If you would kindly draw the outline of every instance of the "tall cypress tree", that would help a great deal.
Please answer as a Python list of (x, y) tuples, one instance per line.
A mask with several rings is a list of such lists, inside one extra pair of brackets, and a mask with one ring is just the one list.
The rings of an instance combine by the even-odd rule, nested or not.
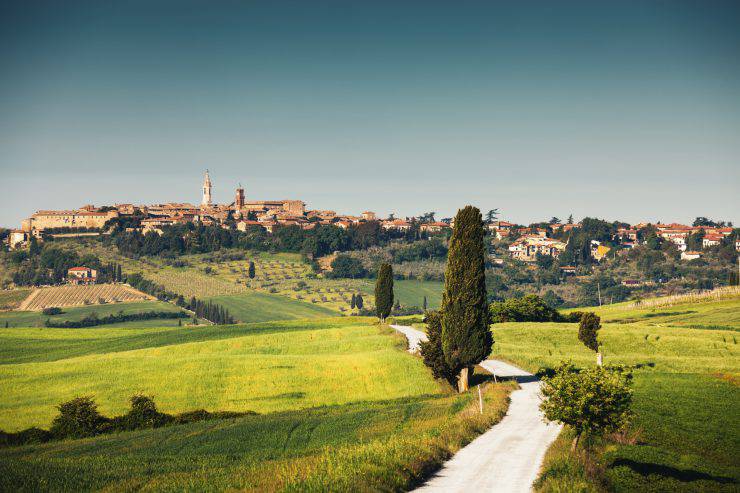
[(442, 302), (442, 347), (447, 365), (458, 374), (458, 390), (462, 392), (468, 389), (469, 368), (485, 359), (491, 352), (493, 341), (489, 325), (489, 314), (485, 281), (485, 254), (483, 221), (480, 210), (469, 205), (458, 211), (449, 245), (447, 266), (445, 276), (445, 286)]
[(381, 322), (385, 322), (386, 317), (390, 314), (393, 306), (393, 300), (394, 296), (393, 289), (393, 272), (390, 263), (383, 263), (380, 268), (378, 274), (375, 287), (375, 295), (376, 313)]
[(248, 275), (250, 279), (254, 279), (256, 274), (255, 265), (253, 261), (250, 261), (249, 264), (248, 271)]

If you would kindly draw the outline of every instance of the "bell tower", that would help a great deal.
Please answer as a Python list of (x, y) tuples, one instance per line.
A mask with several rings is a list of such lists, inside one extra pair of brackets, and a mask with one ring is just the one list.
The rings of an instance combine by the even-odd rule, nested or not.
[(211, 192), (212, 186), (208, 170), (206, 170), (202, 191), (202, 199), (201, 206), (212, 206), (212, 197)]
[(241, 184), (241, 182), (236, 189), (235, 204), (235, 209), (240, 211), (243, 207), (245, 202), (245, 197), (244, 190)]

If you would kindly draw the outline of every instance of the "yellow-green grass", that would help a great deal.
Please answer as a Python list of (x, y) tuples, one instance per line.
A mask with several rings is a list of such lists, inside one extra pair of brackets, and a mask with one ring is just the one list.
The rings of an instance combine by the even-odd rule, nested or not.
[[(14, 311), (0, 312), (0, 327), (5, 327), (6, 321), (11, 328), (22, 327), (43, 327), (46, 320), (54, 322), (73, 321), (79, 320), (94, 313), (101, 317), (120, 313), (130, 314), (154, 311), (159, 312), (177, 312), (183, 310), (172, 304), (159, 301), (142, 301), (140, 302), (112, 303), (75, 307), (66, 307), (61, 314), (48, 316), (39, 311)], [(85, 330), (99, 329), (106, 327), (126, 326), (147, 327), (152, 326), (157, 327), (178, 325), (178, 319), (155, 319), (96, 326)], [(49, 328), (44, 330), (52, 331), (57, 329)], [(186, 319), (184, 323), (190, 322)]]
[(233, 317), (243, 323), (261, 322), (275, 320), (322, 318), (336, 316), (335, 312), (322, 306), (290, 299), (280, 296), (257, 292), (248, 292), (235, 295), (216, 296), (208, 299), (226, 308)]
[(33, 424), (47, 427), (56, 403), (81, 394), (94, 395), (107, 415), (124, 412), (127, 397), (136, 391), (154, 395), (161, 411), (173, 413), (191, 409), (258, 411), (261, 415), (12, 448), (0, 449), (0, 491), (64, 490), (68, 491), (145, 489), (173, 491), (221, 491), (229, 489), (263, 491), (397, 491), (411, 488), (469, 441), (504, 416), (512, 383), (484, 384), (484, 415), (478, 413), (477, 394), (456, 395), (434, 380), (421, 361), (405, 352), (405, 338), (367, 318), (355, 317), (194, 328), (117, 329), (83, 330), (0, 329), (0, 374), (5, 390), (0, 397), (0, 428), (13, 431)]
[(457, 395), (448, 393), (377, 400), (252, 416), (222, 421), (213, 421), (76, 440), (0, 450), (0, 491), (62, 490), (69, 491), (107, 490), (206, 491), (246, 490), (255, 491), (403, 491), (417, 484), (457, 450), (503, 417), (507, 407), (507, 395), (514, 386), (510, 383), (486, 384), (483, 391), (484, 415), (478, 414), (476, 393)]
[[(599, 442), (601, 479), (607, 482), (608, 488), (617, 491), (736, 491), (740, 482), (740, 467), (735, 459), (740, 448), (740, 388), (738, 382), (740, 371), (740, 352), (737, 344), (740, 337), (740, 299), (677, 305), (653, 309), (632, 309), (624, 304), (597, 308), (604, 324), (600, 334), (606, 364), (634, 364), (634, 410), (636, 414), (630, 433), (637, 436), (637, 443)], [(577, 339), (577, 324), (531, 323), (494, 324), (494, 356), (509, 360), (531, 370), (553, 366), (568, 358), (581, 366), (595, 364), (594, 353), (586, 349)], [(575, 490), (584, 477), (582, 461), (575, 461), (553, 451), (540, 486), (543, 492)]]
[(14, 309), (31, 293), (31, 289), (17, 289), (13, 290), (0, 290), (0, 311), (6, 310), (10, 310)]
[[(11, 364), (0, 364), (0, 375), (4, 389), (0, 402), (0, 429), (16, 430), (30, 426), (47, 426), (55, 413), (54, 405), (78, 395), (94, 395), (105, 413), (113, 414), (125, 411), (128, 397), (138, 391), (154, 395), (163, 410), (174, 413), (200, 408), (211, 410), (270, 412), (385, 398), (423, 395), (440, 391), (424, 367), (397, 349), (404, 342), (387, 334), (390, 329), (373, 325), (364, 319), (287, 322), (212, 330), (208, 328), (177, 328), (156, 331), (148, 339), (152, 345), (120, 352), (121, 339), (146, 340), (147, 330), (128, 329), (68, 330), (29, 329), (23, 330), (1, 329), (0, 341)], [(95, 347), (92, 353), (49, 361), (47, 354), (55, 351), (62, 355), (67, 346)], [(12, 346), (21, 351), (26, 347), (34, 351), (43, 346), (43, 353), (25, 363), (12, 363), (14, 356), (7, 348)], [(106, 342), (109, 337), (112, 352), (104, 352)]]

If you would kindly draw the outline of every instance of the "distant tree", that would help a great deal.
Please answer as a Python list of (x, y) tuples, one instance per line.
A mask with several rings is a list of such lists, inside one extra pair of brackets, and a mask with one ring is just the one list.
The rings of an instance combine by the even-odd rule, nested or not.
[(423, 302), (422, 307), (425, 312), (427, 309), (427, 298), (425, 295), (423, 298)]
[(41, 247), (38, 242), (35, 236), (31, 236), (29, 244), (29, 255), (31, 256), (35, 256), (39, 254), (41, 250)]
[(701, 251), (703, 248), (703, 240), (705, 233), (702, 228), (694, 233), (689, 234), (686, 239), (686, 246), (687, 250), (692, 251)]
[(360, 259), (346, 255), (338, 255), (331, 263), (332, 270), (329, 277), (336, 278), (347, 278), (356, 279), (365, 277), (369, 274), (364, 267)]
[(248, 271), (248, 275), (250, 279), (254, 279), (256, 274), (255, 263), (252, 261), (249, 262)]
[(356, 305), (356, 296), (353, 292), (351, 299), (350, 305), (351, 309), (355, 309)]
[(573, 224), (574, 222), (573, 216), (571, 213), (568, 217), (567, 222), (567, 224)]
[(442, 347), (448, 366), (458, 374), (458, 391), (462, 392), (468, 390), (468, 379), (471, 367), (486, 358), (491, 352), (493, 341), (489, 325), (489, 316), (485, 277), (485, 260), (484, 229), (480, 211), (471, 205), (458, 211), (449, 244), (448, 258), (442, 304)]
[(121, 282), (123, 278), (122, 272), (122, 268), (121, 264), (117, 264), (116, 271), (116, 280), (117, 282)]
[(553, 376), (543, 378), (542, 393), (544, 399), (539, 406), (547, 420), (561, 423), (573, 428), (575, 435), (571, 448), (574, 452), (583, 433), (599, 436), (622, 429), (626, 426), (632, 415), (630, 408), (632, 399), (631, 374), (622, 368), (608, 369), (601, 367), (593, 367), (578, 371), (569, 363), (560, 363)]
[(375, 296), (376, 312), (380, 321), (384, 323), (386, 318), (390, 315), (393, 305), (394, 298), (393, 285), (393, 272), (390, 263), (383, 263), (380, 267), (377, 277), (375, 288)]
[(442, 317), (440, 311), (429, 311), (426, 316), (428, 340), (420, 343), (420, 349), (425, 365), (431, 369), (435, 378), (446, 380), (450, 385), (454, 385), (457, 377), (457, 371), (448, 365), (442, 348)]
[(598, 340), (598, 332), (601, 327), (600, 318), (594, 312), (587, 312), (582, 315), (579, 327), (578, 338), (587, 348), (597, 353), (597, 364), (601, 367), (601, 355), (599, 352), (599, 348), (600, 344)]
[(499, 208), (495, 208), (490, 210), (486, 213), (486, 223), (490, 223), (494, 222), (497, 218), (499, 213)]
[(394, 213), (390, 213), (388, 216), (387, 220), (390, 221), (391, 221), (395, 220), (395, 216)]
[(550, 219), (549, 224), (558, 224), (560, 223), (560, 219), (554, 216)]
[(355, 303), (356, 307), (360, 310), (362, 309), (364, 305), (364, 301), (362, 296), (359, 292), (356, 296)]

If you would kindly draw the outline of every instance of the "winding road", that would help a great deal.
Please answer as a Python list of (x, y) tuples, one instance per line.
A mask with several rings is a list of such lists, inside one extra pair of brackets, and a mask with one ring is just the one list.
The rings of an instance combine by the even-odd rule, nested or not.
[[(506, 416), (497, 424), (463, 448), (423, 485), (415, 491), (430, 492), (500, 492), (504, 493), (529, 492), (537, 476), (547, 449), (560, 433), (561, 426), (554, 423), (546, 424), (539, 409), (540, 397), (540, 384), (535, 376), (507, 363), (495, 360), (486, 360), (479, 365), (499, 377), (512, 377), (520, 383), (520, 389), (512, 392), (510, 404)], [(426, 334), (414, 328), (400, 325), (390, 325), (407, 337), (411, 354), (419, 351), (419, 342), (427, 340)]]

